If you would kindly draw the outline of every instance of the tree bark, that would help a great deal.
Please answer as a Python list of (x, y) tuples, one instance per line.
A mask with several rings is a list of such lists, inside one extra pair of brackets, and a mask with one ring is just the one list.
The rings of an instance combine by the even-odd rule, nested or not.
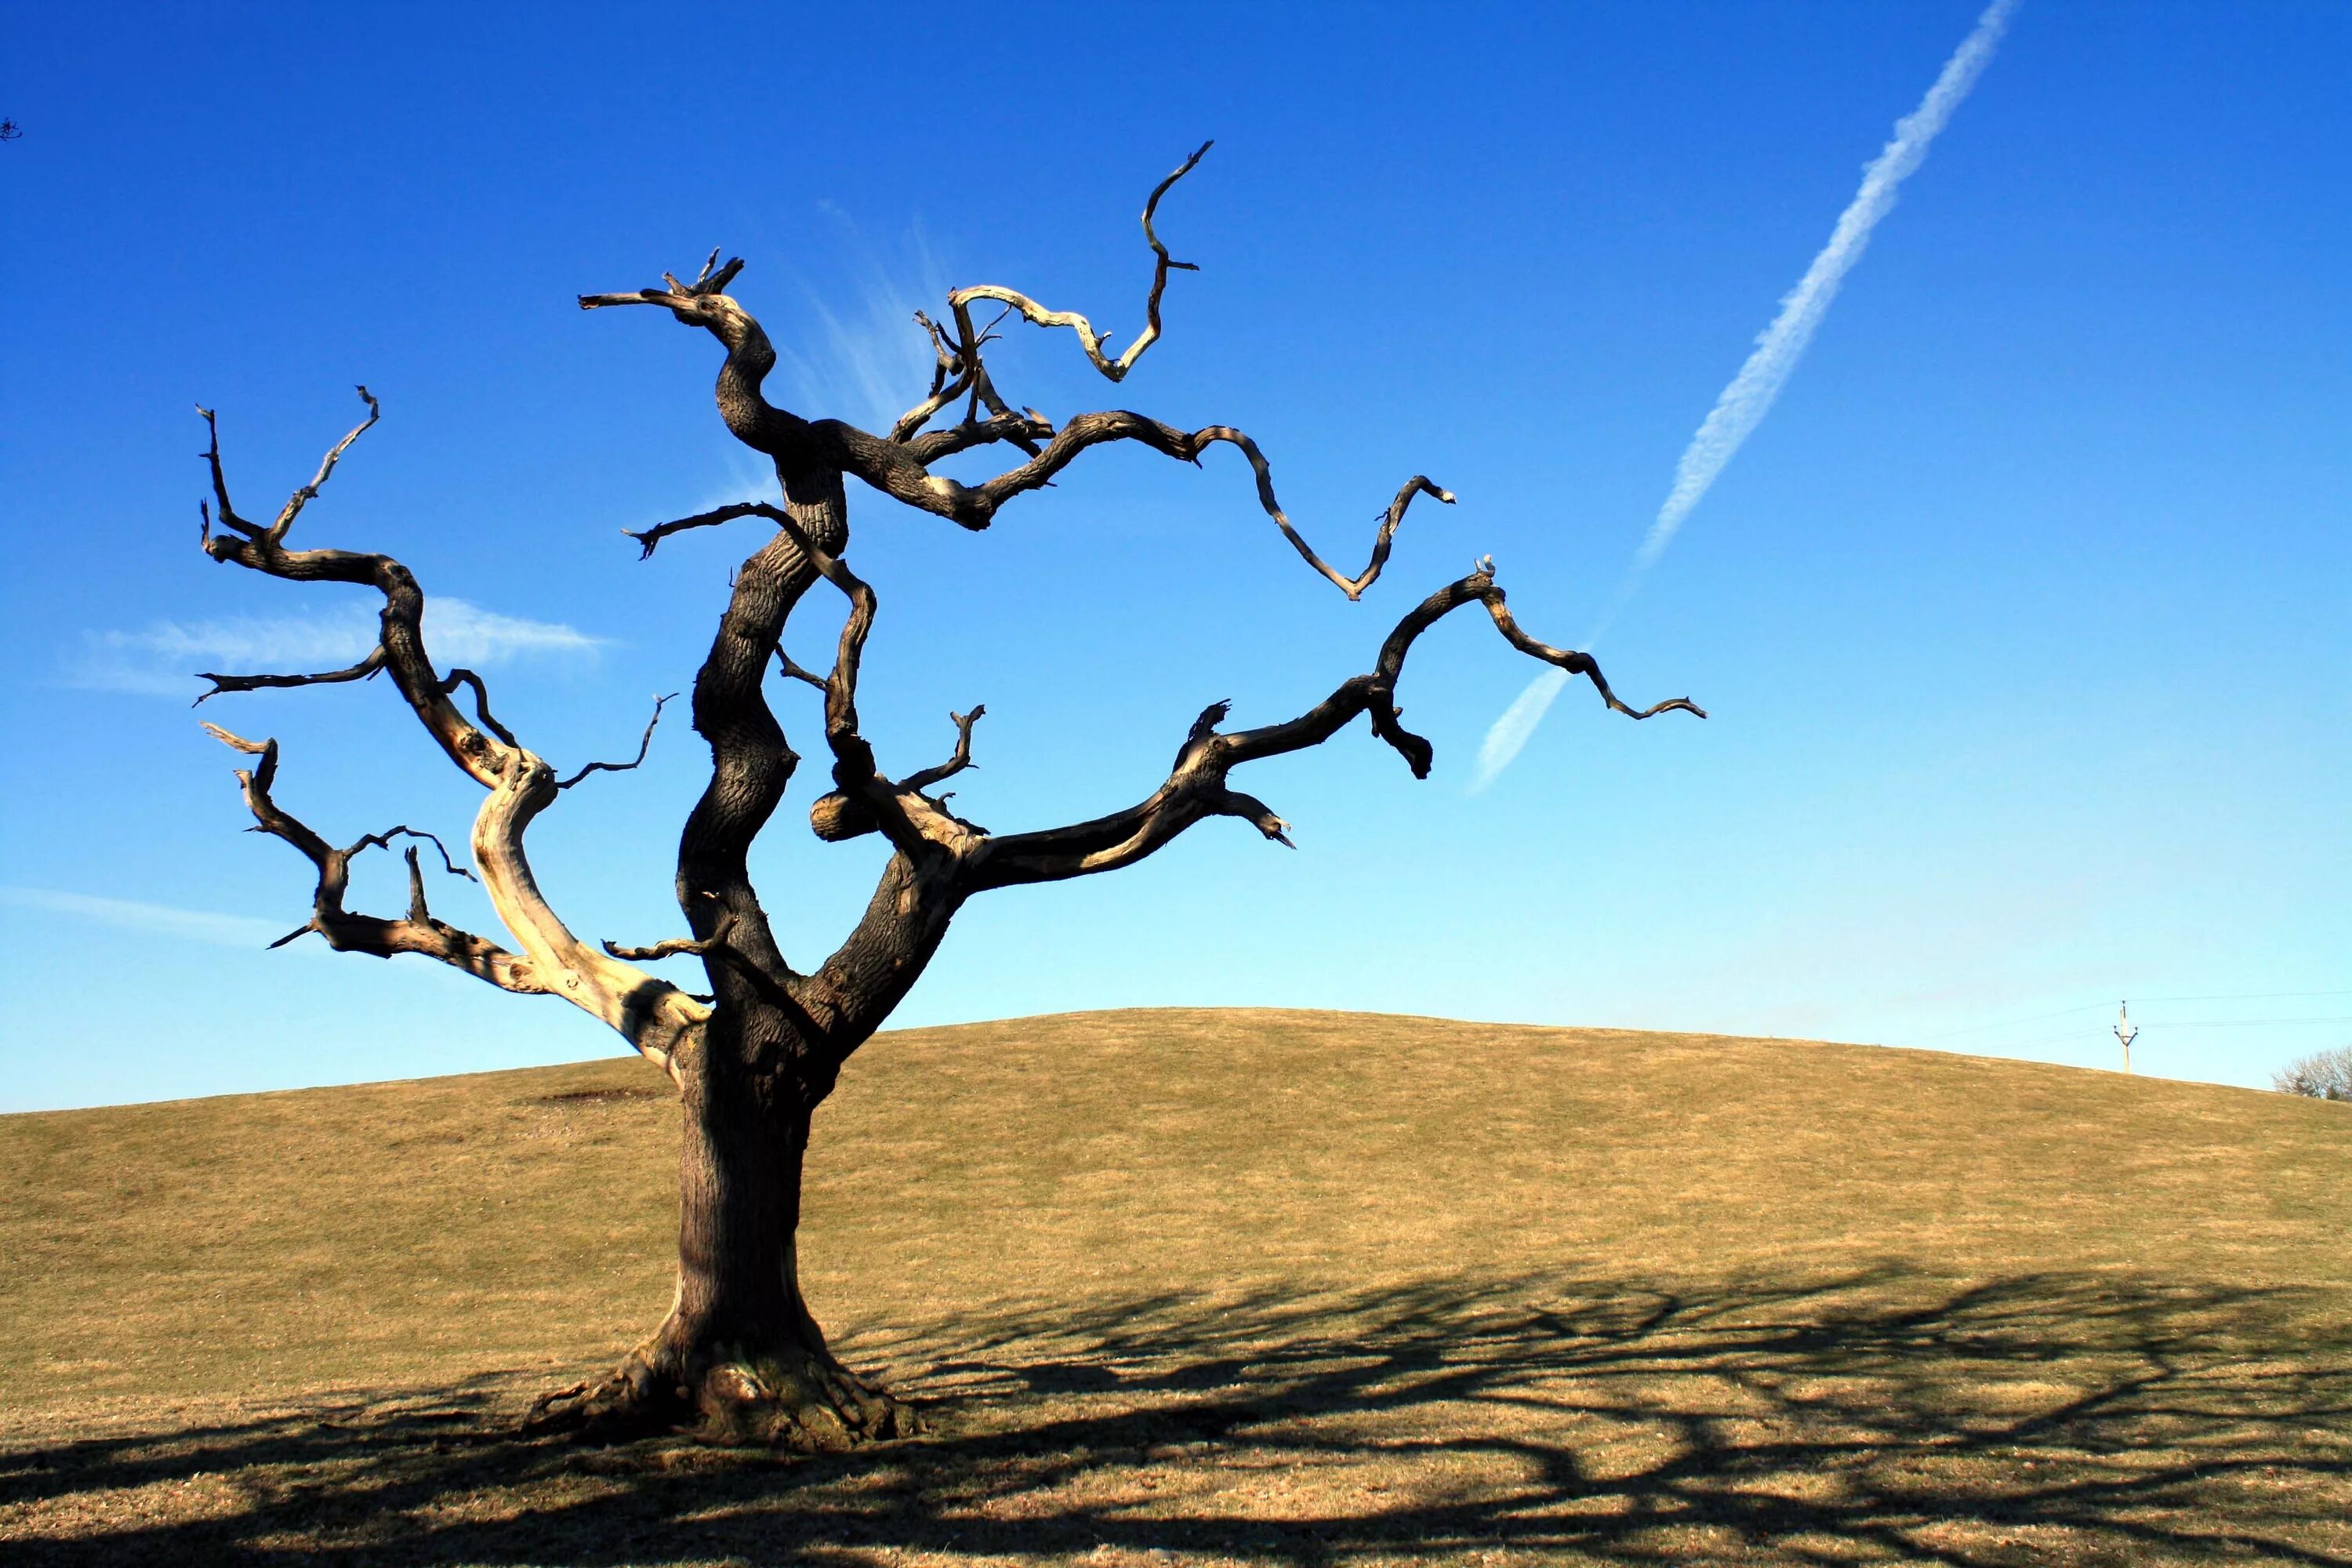
[(802, 1293), (796, 1243), (811, 1111), (792, 1076), (748, 1068), (741, 1045), (719, 1031), (684, 1067), (679, 1185), (679, 1255), (674, 1303), (659, 1328), (604, 1380), (542, 1399), (528, 1425), (614, 1440), (684, 1428), (714, 1442), (777, 1446), (807, 1451), (838, 1451), (869, 1440), (912, 1435), (921, 1427), (915, 1410), (848, 1369), (833, 1354)]

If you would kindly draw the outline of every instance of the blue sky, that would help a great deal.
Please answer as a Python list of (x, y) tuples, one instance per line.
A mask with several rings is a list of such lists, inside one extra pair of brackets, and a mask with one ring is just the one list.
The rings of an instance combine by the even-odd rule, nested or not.
[[(217, 408), (235, 489), (256, 510), (300, 483), (373, 387), (386, 413), (298, 526), (308, 541), (397, 553), (436, 597), (436, 648), (486, 667), (503, 718), (562, 766), (632, 751), (651, 695), (686, 687), (757, 521), (673, 540), (646, 563), (618, 531), (761, 491), (709, 405), (716, 346), (650, 310), (582, 315), (576, 293), (640, 287), (720, 246), (750, 262), (733, 289), (786, 353), (771, 392), (803, 412), (877, 423), (920, 395), (926, 355), (907, 314), (960, 283), (1003, 282), (1130, 334), (1149, 270), (1134, 217), (1144, 192), (1204, 136), (1218, 145), (1162, 209), (1175, 255), (1165, 340), (1116, 388), (1088, 372), (1067, 334), (1013, 333), (992, 362), (1009, 395), (1056, 416), (1114, 405), (1255, 434), (1308, 538), (1349, 570), (1399, 481), (1425, 470), (1462, 499), (1412, 514), (1381, 584), (1349, 605), (1281, 542), (1231, 451), (1200, 468), (1108, 450), (977, 537), (858, 494), (851, 560), (882, 595), (860, 707), (889, 767), (945, 755), (949, 709), (988, 704), (958, 808), (1008, 831), (1093, 815), (1148, 794), (1194, 711), (1228, 696), (1242, 723), (1290, 716), (1361, 668), (1404, 606), (1491, 552), (1523, 624), (1562, 644), (1584, 635), (1660, 507), (1684, 447), (1978, 10), (1942, 3), (1261, 11), (811, 9), (490, 8), (449, 20), (374, 7), (21, 13), (0, 56), (0, 241), (15, 272), (0, 337), (10, 723), (0, 930), (32, 996), (6, 1023), (0, 1109), (27, 1109), (515, 1066), (616, 1051), (587, 1017), (418, 963), (258, 947), (306, 914), (305, 865), (248, 835), (224, 752), (197, 731), (188, 669), (316, 665), (364, 626), (365, 597), (215, 568), (196, 552), (201, 402)], [(1997, 56), (1874, 237), (1781, 395), (1607, 635), (1604, 667), (1634, 701), (1689, 693), (1714, 715), (1630, 725), (1571, 689), (1508, 772), (1472, 791), (1479, 740), (1537, 668), (1461, 616), (1420, 646), (1402, 699), (1439, 754), (1426, 784), (1361, 731), (1239, 779), (1294, 822), (1297, 855), (1213, 822), (1137, 870), (975, 902), (900, 1016), (918, 1024), (1137, 1004), (1276, 1005), (1866, 1040), (2112, 1066), (2114, 1001), (2133, 998), (2142, 1071), (2256, 1085), (2289, 1056), (2352, 1040), (2352, 796), (2344, 647), (2352, 540), (2352, 9), (2024, 3)], [(280, 801), (337, 841), (404, 820), (462, 839), (475, 797), (380, 685), (219, 699), (200, 716), (284, 744)], [(669, 859), (707, 755), (677, 721), (642, 769), (579, 788), (533, 829), (534, 864), (575, 930), (637, 943), (677, 933)], [(756, 865), (791, 955), (813, 963), (861, 908), (878, 850), (819, 845), (799, 825), (823, 770), (806, 767)], [(813, 700), (772, 694), (802, 752), (821, 752)], [(813, 662), (839, 616), (814, 597), (791, 640)], [(395, 901), (397, 862), (382, 857), (355, 902)], [(490, 921), (454, 882), (444, 913)]]

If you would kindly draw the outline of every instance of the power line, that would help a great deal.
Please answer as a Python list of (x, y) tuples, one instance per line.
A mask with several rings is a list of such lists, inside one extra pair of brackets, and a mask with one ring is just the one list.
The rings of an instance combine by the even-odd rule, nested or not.
[(2352, 995), (2352, 990), (2334, 990), (2290, 993), (2252, 994), (2212, 994), (2199, 995), (2149, 996), (2142, 999), (2150, 1003), (2216, 1000), (2261, 1000), (2328, 997)]
[(2352, 1015), (2301, 1018), (2192, 1020), (2168, 1022), (2158, 1021), (2154, 1027), (2168, 1029), (2220, 1027), (2238, 1028), (2273, 1026), (2311, 1025), (2352, 1022)]
[[(2302, 1025), (2306, 1026), (2352, 1022), (2352, 1015), (2320, 1017), (2237, 1020), (2190, 1020), (2168, 1023), (2158, 1021), (2147, 1026), (2154, 1029), (2239, 1028)], [(2042, 1045), (2084, 1038), (2084, 1030), (2076, 1028), (2020, 1041), (1997, 1041), (1989, 1043), (1984, 1048), (1990, 1050), (2021, 1050)]]
[[(2352, 995), (2352, 990), (2332, 990), (2287, 993), (2177, 994), (2142, 997), (2145, 1003), (2170, 1003), (2218, 1000), (2263, 1000), (2305, 999)], [(2016, 1026), (2105, 1008), (2109, 1004), (2101, 1001), (2016, 1019), (1961, 1027), (1914, 1038), (1929, 1041)], [(2319, 1019), (2313, 1022), (2342, 1021), (2334, 1019)]]

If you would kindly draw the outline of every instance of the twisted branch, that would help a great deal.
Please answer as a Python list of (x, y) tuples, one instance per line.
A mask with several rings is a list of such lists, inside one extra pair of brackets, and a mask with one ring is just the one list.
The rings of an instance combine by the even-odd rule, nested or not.
[(485, 683), (477, 673), (463, 668), (454, 668), (436, 688), (444, 697), (453, 694), (461, 684), (470, 687), (474, 694), (477, 717), (481, 726), (493, 733), (508, 747), (520, 750), (520, 743), (510, 730), (496, 720), (489, 710)]
[[(320, 869), (310, 929), (320, 931), (335, 947), (370, 952), (419, 952), (467, 970), (506, 989), (558, 994), (600, 1018), (675, 1077), (674, 1055), (709, 1016), (676, 986), (597, 953), (571, 932), (541, 893), (522, 847), (529, 825), (559, 794), (551, 769), (490, 713), (485, 683), (470, 669), (438, 674), (423, 644), (424, 593), (405, 565), (384, 554), (329, 549), (287, 550), (283, 534), (305, 503), (316, 497), (341, 456), (380, 416), (378, 402), (362, 388), (370, 416), (330, 449), (310, 483), (297, 490), (270, 529), (259, 529), (237, 517), (229, 502), (215, 422), (205, 456), (226, 530), (201, 539), (208, 557), (289, 582), (342, 582), (373, 588), (384, 599), (377, 652), (351, 669), (315, 678), (231, 678), (223, 689), (356, 679), (380, 668), (446, 756), (487, 790), (475, 819), (471, 850), (490, 900), (521, 951), (516, 953), (434, 920), (425, 909), (420, 870), (412, 868), (411, 920), (389, 922), (347, 913), (341, 904), (350, 858), (397, 837), (429, 837), (403, 826), (338, 850), (276, 806), (268, 795), (276, 762), (274, 742), (257, 746), (208, 725), (226, 742), (264, 760), (245, 780), (247, 801), (262, 828), (293, 844)], [(468, 722), (450, 700), (460, 685), (472, 687), (478, 722)], [(450, 870), (457, 868), (446, 847), (434, 839)]]
[(1447, 505), (1454, 504), (1456, 497), (1421, 474), (1405, 480), (1381, 520), (1367, 567), (1358, 577), (1346, 577), (1324, 561), (1294, 527), (1276, 498), (1269, 464), (1255, 442), (1244, 433), (1228, 426), (1211, 426), (1195, 433), (1190, 439), (1197, 448), (1192, 460), (1198, 464), (1197, 449), (1218, 441), (1232, 443), (1243, 451), (1255, 473), (1261, 505), (1302, 558), (1354, 602), (1379, 577), (1390, 555), (1394, 536), (1413, 497), (1423, 493)]
[(1037, 457), (965, 492), (974, 499), (953, 520), (972, 530), (984, 529), (998, 509), (1014, 496), (1046, 485), (1087, 448), (1124, 439), (1198, 466), (1206, 449), (1222, 442), (1238, 447), (1251, 466), (1262, 508), (1304, 561), (1354, 601), (1377, 579), (1389, 558), (1395, 535), (1413, 498), (1424, 494), (1451, 506), (1457, 498), (1422, 474), (1411, 477), (1401, 488), (1381, 519), (1367, 567), (1358, 576), (1349, 577), (1328, 563), (1302, 536), (1280, 504), (1274, 487), (1270, 465), (1257, 443), (1244, 432), (1228, 426), (1210, 426), (1190, 433), (1130, 411), (1108, 411), (1073, 416)]
[(630, 771), (641, 765), (648, 755), (650, 742), (665, 705), (679, 694), (675, 692), (656, 697), (653, 712), (641, 738), (640, 749), (635, 758), (625, 763), (593, 762), (585, 765), (569, 778), (559, 782), (556, 786), (560, 790), (567, 790), (596, 771)]
[(407, 919), (389, 920), (350, 912), (344, 907), (351, 859), (367, 848), (384, 846), (396, 836), (434, 841), (450, 871), (464, 877), (436, 837), (403, 826), (367, 836), (348, 847), (336, 848), (276, 803), (272, 795), (279, 752), (276, 740), (255, 742), (208, 722), (202, 727), (229, 747), (261, 759), (257, 768), (235, 772), (246, 802), (260, 831), (289, 843), (312, 863), (316, 872), (312, 914), (303, 925), (270, 945), (278, 947), (314, 931), (334, 950), (388, 958), (404, 952), (436, 959), (509, 992), (543, 994), (551, 989), (530, 960), (431, 916), (425, 907), (421, 874), (413, 846), (408, 854), (411, 886), (410, 913)]
[(950, 712), (950, 717), (958, 729), (958, 740), (951, 756), (946, 763), (921, 770), (900, 782), (898, 787), (903, 791), (923, 791), (975, 764), (971, 758), (972, 728), (985, 713), (985, 704), (975, 705), (968, 713)]
[[(1120, 382), (1162, 331), (1160, 305), (1170, 270), (1193, 268), (1172, 258), (1153, 225), (1158, 203), (1209, 149), (1205, 143), (1150, 194), (1142, 224), (1156, 260), (1144, 331), (1116, 361), (1105, 356), (1105, 339), (1082, 314), (1049, 310), (1019, 291), (990, 285), (955, 290), (949, 298), (955, 322), (953, 336), (919, 311), (915, 319), (930, 339), (935, 360), (929, 394), (880, 437), (835, 419), (807, 420), (770, 405), (761, 389), (777, 357), (761, 324), (723, 291), (743, 266), (740, 258), (719, 266), (715, 248), (692, 285), (664, 273), (665, 287), (579, 297), (583, 309), (642, 304), (663, 305), (681, 322), (706, 328), (729, 349), (719, 380), (719, 404), (730, 429), (746, 444), (778, 459), (780, 470), (823, 470), (851, 476), (908, 505), (975, 531), (985, 530), (1007, 500), (1046, 485), (1085, 449), (1126, 439), (1197, 464), (1205, 447), (1222, 441), (1240, 447), (1255, 471), (1261, 505), (1304, 561), (1354, 600), (1379, 577), (1410, 499), (1423, 493), (1450, 503), (1453, 496), (1421, 475), (1409, 479), (1383, 515), (1366, 569), (1351, 577), (1332, 567), (1306, 541), (1275, 498), (1269, 466), (1254, 439), (1229, 426), (1213, 426), (1188, 433), (1131, 411), (1105, 411), (1076, 416), (1058, 428), (1033, 409), (1015, 412), (995, 390), (980, 352), (992, 334), (973, 326), (970, 307), (979, 300), (997, 300), (1039, 326), (1073, 328), (1090, 360), (1109, 380)], [(977, 486), (931, 473), (929, 465), (948, 456), (999, 441), (1013, 443), (1028, 454), (1028, 461)], [(766, 503), (741, 503), (645, 531), (626, 531), (648, 552), (667, 533), (753, 514), (778, 517)], [(961, 425), (925, 434), (921, 426), (960, 395), (971, 400)]]
[(1427, 777), (1434, 753), (1428, 741), (1402, 727), (1394, 690), (1413, 642), (1430, 626), (1465, 604), (1482, 603), (1502, 635), (1519, 651), (1590, 679), (1610, 708), (1637, 721), (1678, 709), (1705, 719), (1705, 711), (1684, 697), (1636, 710), (1617, 699), (1589, 654), (1556, 649), (1524, 634), (1511, 618), (1489, 558), (1465, 577), (1435, 592), (1403, 616), (1383, 643), (1372, 672), (1349, 679), (1312, 709), (1290, 721), (1237, 732), (1219, 732), (1231, 704), (1221, 701), (1203, 710), (1190, 729), (1166, 782), (1153, 795), (1128, 810), (1066, 827), (986, 839), (965, 856), (959, 882), (966, 891), (1066, 879), (1118, 868), (1146, 858), (1195, 823), (1212, 816), (1236, 816), (1251, 823), (1268, 839), (1288, 846), (1287, 824), (1261, 801), (1228, 787), (1226, 774), (1244, 763), (1310, 748), (1330, 739), (1360, 714), (1367, 716), (1376, 735), (1402, 755), (1416, 777)]
[(987, 300), (1006, 304), (1034, 324), (1044, 328), (1070, 327), (1075, 331), (1090, 363), (1111, 382), (1121, 382), (1145, 352), (1160, 338), (1162, 328), (1160, 307), (1171, 270), (1198, 271), (1196, 265), (1174, 260), (1156, 234), (1153, 222), (1158, 204), (1169, 189), (1197, 165), (1213, 142), (1206, 142), (1151, 191), (1140, 219), (1147, 240), (1155, 256), (1154, 277), (1146, 302), (1147, 326), (1117, 360), (1107, 358), (1102, 351), (1108, 335), (1098, 333), (1087, 318), (1080, 313), (1051, 310), (1017, 290), (992, 285), (982, 285), (959, 289), (950, 295), (950, 304), (961, 311), (973, 300)]

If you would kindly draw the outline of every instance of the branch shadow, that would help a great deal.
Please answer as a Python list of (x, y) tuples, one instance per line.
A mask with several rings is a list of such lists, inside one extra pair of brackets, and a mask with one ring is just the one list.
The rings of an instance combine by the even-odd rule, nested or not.
[(1793, 1283), (1756, 1280), (1676, 1290), (1601, 1280), (1434, 1281), (1351, 1292), (1160, 1296), (1057, 1308), (1013, 1302), (924, 1328), (849, 1336), (853, 1360), (889, 1367), (900, 1390), (934, 1402), (935, 1435), (850, 1456), (795, 1458), (659, 1443), (592, 1450), (507, 1435), (530, 1389), (514, 1375), (320, 1403), (295, 1413), (39, 1446), (0, 1445), (0, 1541), (24, 1563), (257, 1561), (409, 1563), (846, 1563), (915, 1554), (1323, 1564), (1376, 1561), (2130, 1563), (2221, 1560), (2352, 1565), (2352, 1336), (2337, 1293), (2052, 1274), (1952, 1284), (1892, 1265)]

